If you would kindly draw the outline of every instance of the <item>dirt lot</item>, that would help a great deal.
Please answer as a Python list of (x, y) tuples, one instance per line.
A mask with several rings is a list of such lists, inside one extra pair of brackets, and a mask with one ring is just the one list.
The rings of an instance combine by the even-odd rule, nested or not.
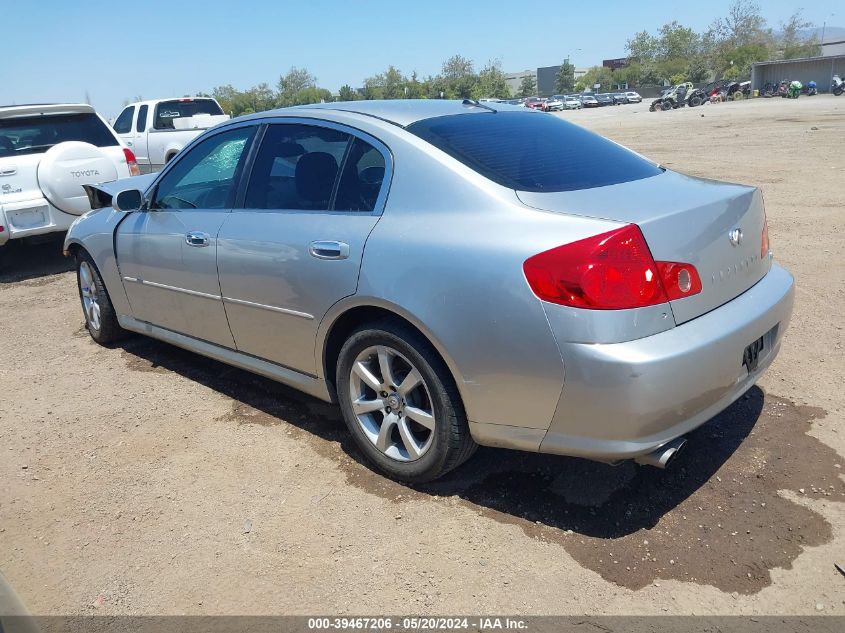
[(843, 196), (845, 99), (821, 96), (791, 101), (772, 99), (653, 114), (642, 105), (561, 114), (683, 172), (758, 185), (764, 189), (775, 257), (796, 275), (797, 308), (780, 357), (758, 386), (718, 418), (693, 433), (687, 451), (670, 471), (483, 449), (463, 469), (436, 485), (413, 489), (386, 480), (366, 468), (341, 426), (338, 410), (270, 382), (138, 336), (111, 350), (96, 346), (84, 331), (73, 276), (54, 244), (20, 250), (0, 278), (0, 568), (35, 614), (397, 613), (845, 613), (845, 580), (833, 563), (845, 564), (845, 432), (840, 430), (845, 410), (843, 332), (845, 305), (845, 200)]

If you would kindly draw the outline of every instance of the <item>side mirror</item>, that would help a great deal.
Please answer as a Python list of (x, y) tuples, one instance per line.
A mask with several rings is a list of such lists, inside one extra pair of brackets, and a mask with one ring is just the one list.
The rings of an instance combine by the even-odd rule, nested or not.
[(121, 191), (113, 197), (112, 206), (115, 211), (128, 213), (140, 210), (142, 208), (144, 200), (143, 194), (140, 190), (134, 189)]

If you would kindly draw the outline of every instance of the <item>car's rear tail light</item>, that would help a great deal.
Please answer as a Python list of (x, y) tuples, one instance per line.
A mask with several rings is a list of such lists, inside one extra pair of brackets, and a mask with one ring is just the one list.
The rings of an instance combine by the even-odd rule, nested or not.
[(134, 154), (131, 150), (127, 148), (123, 148), (123, 152), (125, 156), (126, 162), (129, 169), (130, 176), (137, 176), (141, 174), (141, 173)]
[(699, 275), (695, 267), (690, 264), (674, 262), (657, 262), (658, 269), (660, 273), (661, 282), (669, 300), (681, 299), (701, 292), (702, 286)]
[(526, 260), (523, 267), (526, 278), (534, 293), (542, 300), (572, 307), (607, 310), (639, 308), (659, 304), (693, 295), (701, 291), (701, 282), (695, 267), (689, 264), (672, 262), (655, 262), (639, 227), (632, 224), (615, 230), (581, 240), (543, 252)]
[(769, 255), (770, 247), (767, 219), (764, 213), (764, 223), (762, 232), (761, 243), (761, 259), (765, 259)]

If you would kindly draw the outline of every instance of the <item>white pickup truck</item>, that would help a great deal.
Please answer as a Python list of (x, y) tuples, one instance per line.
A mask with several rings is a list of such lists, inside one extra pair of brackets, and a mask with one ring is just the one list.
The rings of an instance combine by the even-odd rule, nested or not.
[(114, 122), (113, 128), (120, 138), (134, 153), (142, 174), (158, 171), (194, 138), (210, 127), (229, 119), (217, 102), (211, 98), (194, 98), (187, 97), (135, 102), (127, 105)]

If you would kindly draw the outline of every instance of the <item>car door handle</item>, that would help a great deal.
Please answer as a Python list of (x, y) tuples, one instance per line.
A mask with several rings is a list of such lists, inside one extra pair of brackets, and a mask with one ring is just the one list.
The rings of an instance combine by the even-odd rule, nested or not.
[(348, 244), (340, 241), (313, 241), (309, 247), (309, 253), (314, 257), (320, 259), (344, 259), (348, 258), (350, 248)]
[(185, 239), (187, 245), (195, 247), (204, 247), (210, 245), (210, 237), (208, 233), (197, 231), (191, 231), (186, 234)]

